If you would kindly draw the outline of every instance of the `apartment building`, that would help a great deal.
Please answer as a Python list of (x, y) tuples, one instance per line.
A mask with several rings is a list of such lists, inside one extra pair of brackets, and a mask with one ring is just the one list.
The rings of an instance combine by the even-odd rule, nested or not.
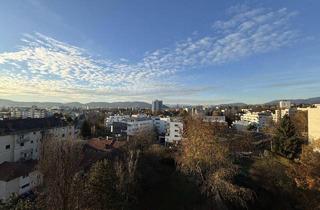
[(156, 101), (152, 101), (152, 111), (153, 113), (158, 112), (162, 110), (163, 102), (160, 100), (154, 100)]
[(176, 119), (171, 119), (169, 123), (168, 121), (166, 124), (166, 126), (165, 143), (168, 144), (172, 144), (172, 143), (176, 144), (180, 142), (182, 140), (183, 130), (183, 123)]
[(139, 133), (153, 128), (153, 120), (151, 119), (146, 118), (143, 118), (139, 119), (135, 119), (127, 122), (127, 128), (126, 132), (127, 136), (132, 136)]
[(272, 114), (273, 120), (273, 121), (278, 122), (286, 115), (290, 116), (290, 117), (294, 115), (297, 111), (297, 109), (295, 108), (287, 108), (283, 109), (275, 110), (275, 114), (273, 116)]
[(48, 138), (64, 140), (69, 139), (74, 139), (75, 135), (73, 125), (69, 125), (60, 119), (52, 117), (53, 118), (31, 119), (26, 119), (6, 120), (0, 121), (0, 200), (6, 200), (13, 192), (19, 195), (31, 190), (36, 186), (38, 186), (41, 182), (41, 176), (35, 167), (36, 163), (39, 158), (39, 153), (41, 142)]
[(247, 121), (247, 122), (256, 124), (257, 126), (261, 128), (267, 126), (270, 121), (272, 118), (271, 113), (265, 112), (247, 112), (240, 117), (241, 121)]
[(320, 140), (320, 104), (318, 104), (314, 106), (316, 107), (310, 108), (308, 110), (308, 139), (311, 143), (312, 142), (316, 140)]
[(204, 116), (203, 119), (204, 122), (217, 123), (226, 123), (225, 118), (225, 116)]

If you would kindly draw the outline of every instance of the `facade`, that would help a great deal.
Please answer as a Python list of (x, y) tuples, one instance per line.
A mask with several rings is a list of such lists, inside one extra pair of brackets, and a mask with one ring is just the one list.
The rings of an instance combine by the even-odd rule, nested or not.
[(6, 120), (0, 122), (0, 200), (5, 200), (13, 193), (20, 195), (29, 191), (41, 183), (41, 175), (35, 168), (36, 163), (39, 158), (39, 150), (42, 141), (49, 137), (55, 139), (65, 140), (75, 138), (74, 130), (74, 126), (66, 124), (64, 121), (56, 118), (44, 118), (42, 119), (28, 119)]
[(280, 101), (279, 104), (279, 108), (282, 109), (290, 109), (291, 107), (291, 102), (289, 101)]
[(23, 108), (19, 107), (21, 108), (11, 108), (10, 117), (12, 119), (19, 119), (36, 118), (44, 118), (48, 117), (53, 116), (53, 113), (48, 111), (49, 110), (44, 109), (40, 109), (36, 107), (27, 108)]
[(315, 108), (309, 108), (308, 111), (308, 139), (311, 143), (312, 142), (316, 140), (320, 140), (320, 103), (318, 106), (317, 104)]
[(287, 108), (283, 109), (275, 110), (275, 114), (273, 115), (273, 119), (275, 122), (279, 122), (285, 115), (288, 115), (289, 117), (293, 116), (296, 113), (297, 109), (295, 108)]
[(106, 127), (110, 126), (111, 125), (115, 122), (125, 122), (131, 117), (128, 115), (113, 115), (115, 116), (110, 116), (105, 119), (105, 123)]
[(162, 110), (163, 102), (160, 100), (154, 100), (156, 101), (152, 101), (152, 111), (153, 113), (158, 112)]
[(142, 132), (146, 130), (154, 128), (153, 127), (153, 120), (151, 119), (140, 119), (138, 120), (134, 120), (127, 122), (127, 128), (126, 132), (127, 136), (132, 136), (139, 133), (140, 132)]
[(168, 143), (170, 144), (175, 143), (175, 144), (179, 143), (182, 139), (183, 131), (183, 123), (175, 120), (169, 122), (167, 122), (166, 126), (165, 143), (168, 144)]
[(153, 119), (153, 123), (155, 127), (156, 128), (158, 133), (160, 136), (165, 135), (166, 131), (167, 123), (171, 122), (170, 121), (170, 118), (167, 117), (167, 118), (154, 117)]
[(225, 116), (204, 116), (203, 119), (204, 122), (217, 123), (226, 123), (225, 118)]
[(8, 199), (11, 194), (16, 194), (20, 195), (28, 192), (42, 183), (42, 177), (39, 171), (35, 170), (36, 161), (28, 161), (23, 163), (19, 162), (6, 162), (0, 165), (0, 200), (4, 200)]
[(261, 112), (247, 112), (241, 116), (241, 121), (247, 121), (247, 122), (255, 124), (260, 128), (267, 126), (268, 126), (268, 124), (272, 118), (271, 113)]
[(248, 126), (249, 126), (253, 123), (251, 123), (247, 121), (240, 121), (242, 120), (233, 122), (233, 124), (232, 124), (235, 129), (239, 131), (246, 131), (248, 130)]
[(171, 119), (168, 117), (162, 118), (157, 116), (155, 117), (149, 117), (143, 114), (137, 114), (139, 115), (125, 116), (109, 117), (106, 120), (106, 125), (107, 127), (115, 137), (125, 136), (129, 139), (130, 137), (142, 132), (149, 130), (156, 129), (159, 137), (160, 142), (165, 140), (165, 143), (175, 143), (179, 142), (182, 138), (183, 127), (183, 123), (178, 120), (180, 119)]

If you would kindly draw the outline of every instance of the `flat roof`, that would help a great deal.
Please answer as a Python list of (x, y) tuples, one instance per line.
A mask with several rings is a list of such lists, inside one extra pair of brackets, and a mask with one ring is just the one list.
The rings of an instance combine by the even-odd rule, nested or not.
[(0, 180), (2, 181), (6, 181), (6, 182), (19, 177), (26, 175), (35, 170), (35, 165), (36, 167), (37, 161), (35, 160), (27, 160), (29, 161), (19, 162), (4, 162), (1, 164), (0, 165)]
[(54, 117), (42, 118), (35, 118), (19, 119), (1, 120), (0, 123), (0, 136), (2, 135), (6, 135), (18, 132), (33, 130), (38, 130), (52, 128), (57, 127), (68, 126), (67, 122), (59, 118), (52, 116)]

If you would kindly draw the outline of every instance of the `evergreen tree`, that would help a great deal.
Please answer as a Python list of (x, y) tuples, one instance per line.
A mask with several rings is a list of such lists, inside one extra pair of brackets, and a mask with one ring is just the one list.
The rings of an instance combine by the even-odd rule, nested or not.
[(107, 160), (102, 160), (94, 164), (89, 173), (87, 186), (88, 194), (88, 200), (90, 205), (92, 209), (106, 210), (117, 209), (121, 209), (121, 197), (117, 189), (117, 179), (115, 170), (112, 164)]
[(86, 120), (85, 120), (82, 125), (81, 130), (81, 135), (84, 137), (90, 137), (91, 135), (91, 128), (90, 123)]
[(281, 120), (279, 126), (276, 131), (276, 134), (273, 140), (273, 151), (290, 159), (292, 159), (298, 156), (301, 150), (301, 144), (302, 144), (301, 140), (297, 137), (296, 130), (293, 123), (288, 115), (285, 115)]

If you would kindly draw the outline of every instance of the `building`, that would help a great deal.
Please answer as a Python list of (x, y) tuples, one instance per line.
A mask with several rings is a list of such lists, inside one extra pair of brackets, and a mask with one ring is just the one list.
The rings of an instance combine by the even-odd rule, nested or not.
[(168, 144), (175, 144), (179, 143), (182, 139), (183, 131), (183, 123), (176, 120), (171, 120), (173, 121), (167, 122), (166, 126), (165, 143)]
[(26, 119), (6, 120), (0, 121), (0, 200), (5, 200), (13, 193), (20, 195), (33, 189), (33, 188), (41, 183), (41, 175), (35, 168), (36, 163), (39, 158), (39, 153), (41, 142), (48, 138), (65, 140), (74, 138), (74, 129), (73, 125), (70, 125), (58, 118), (50, 117), (52, 118), (32, 119)]
[(316, 140), (320, 140), (320, 104), (317, 105), (316, 104), (314, 108), (309, 108), (308, 111), (308, 138), (309, 142), (312, 142)]
[(18, 107), (20, 108), (14, 107), (16, 108), (11, 108), (10, 117), (12, 119), (18, 119), (35, 118), (44, 118), (48, 117), (53, 116), (53, 113), (48, 111), (49, 110), (43, 109), (38, 108), (34, 106), (30, 108)]
[(247, 121), (240, 121), (242, 120), (233, 122), (233, 124), (232, 124), (235, 129), (239, 131), (248, 131), (248, 127), (251, 125), (256, 125)]
[(282, 109), (290, 109), (291, 107), (291, 102), (289, 101), (280, 101), (279, 104), (279, 108)]
[(166, 132), (167, 123), (170, 122), (170, 118), (168, 117), (166, 118), (156, 117), (151, 118), (153, 119), (153, 123), (157, 131), (160, 136), (164, 136)]
[(145, 130), (153, 128), (154, 124), (154, 120), (150, 117), (144, 114), (138, 114), (136, 115), (131, 115), (133, 116), (125, 115), (116, 115), (107, 117), (105, 120), (106, 127), (114, 137), (119, 137), (124, 136), (124, 137), (128, 136), (132, 136), (136, 134)]
[(130, 121), (127, 122), (127, 127), (126, 132), (127, 136), (132, 136), (141, 132), (146, 131), (152, 129), (153, 129), (153, 120), (151, 119), (145, 119), (141, 118), (143, 119), (134, 119)]
[(272, 119), (271, 113), (265, 112), (247, 112), (240, 117), (242, 121), (246, 121), (248, 122), (257, 124), (259, 128), (261, 128), (267, 126), (269, 126), (268, 125)]
[(225, 118), (225, 116), (204, 116), (203, 119), (204, 122), (217, 123), (226, 123)]
[(249, 112), (251, 111), (247, 112), (240, 117), (240, 121), (235, 121), (233, 124), (234, 127), (238, 130), (247, 130), (248, 127), (252, 125), (252, 126), (256, 127), (257, 130), (255, 131), (259, 131), (261, 128), (269, 126), (270, 121), (273, 119), (271, 113), (267, 112)]
[(162, 110), (163, 102), (160, 100), (154, 100), (156, 101), (152, 101), (152, 111), (153, 113), (160, 112)]
[(281, 122), (279, 121), (286, 115), (290, 117), (292, 117), (297, 111), (297, 109), (295, 108), (287, 108), (283, 109), (275, 110), (275, 114), (271, 116), (273, 116), (273, 121), (277, 122)]

